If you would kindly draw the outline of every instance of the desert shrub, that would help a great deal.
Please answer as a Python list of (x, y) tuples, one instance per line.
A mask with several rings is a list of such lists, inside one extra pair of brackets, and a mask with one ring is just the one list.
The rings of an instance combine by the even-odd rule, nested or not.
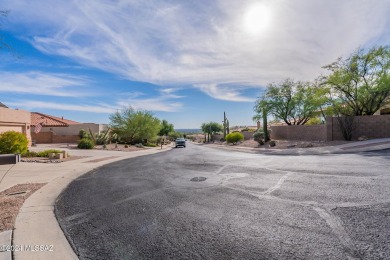
[(0, 134), (0, 154), (21, 154), (27, 152), (28, 146), (28, 141), (26, 136), (22, 133), (21, 133), (14, 131), (7, 131)]
[(320, 118), (310, 118), (306, 124), (307, 125), (317, 125), (322, 124), (322, 122)]
[(234, 133), (231, 133), (226, 136), (226, 140), (228, 143), (232, 143), (235, 144), (240, 141), (244, 139), (244, 137), (241, 133), (237, 132), (232, 132)]
[(254, 141), (258, 142), (260, 144), (258, 145), (263, 145), (264, 143), (264, 133), (260, 131), (256, 132), (253, 135)]
[(145, 146), (141, 143), (137, 143), (139, 144), (134, 145), (139, 148), (143, 148)]
[(20, 155), (22, 155), (22, 157), (38, 157), (38, 153), (34, 151), (28, 151), (26, 152)]
[(153, 143), (146, 143), (145, 146), (150, 147), (157, 147), (157, 145)]
[(124, 148), (128, 148), (130, 147), (126, 144), (125, 143)]
[(44, 150), (44, 151), (37, 152), (37, 157), (49, 157), (49, 154), (52, 153), (62, 153), (62, 151), (61, 150), (49, 149), (48, 150)]
[(80, 138), (81, 139), (86, 138), (88, 134), (87, 133), (84, 129), (80, 129), (79, 132), (79, 134), (78, 134)]
[(95, 144), (92, 139), (86, 138), (81, 138), (83, 139), (79, 140), (78, 144), (78, 148), (81, 149), (93, 149), (95, 145)]
[(223, 138), (220, 138), (220, 141), (223, 142), (225, 141), (225, 138), (221, 137)]
[(276, 146), (276, 142), (272, 140), (269, 142), (269, 146), (272, 147)]

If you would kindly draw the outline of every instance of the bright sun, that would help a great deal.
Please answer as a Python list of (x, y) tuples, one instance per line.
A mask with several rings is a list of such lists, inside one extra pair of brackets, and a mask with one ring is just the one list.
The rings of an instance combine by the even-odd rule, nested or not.
[(271, 15), (268, 7), (263, 5), (264, 4), (256, 4), (256, 5), (249, 7), (246, 12), (244, 18), (244, 27), (247, 32), (252, 34), (256, 34), (261, 32), (262, 31), (266, 28), (267, 28), (270, 22)]

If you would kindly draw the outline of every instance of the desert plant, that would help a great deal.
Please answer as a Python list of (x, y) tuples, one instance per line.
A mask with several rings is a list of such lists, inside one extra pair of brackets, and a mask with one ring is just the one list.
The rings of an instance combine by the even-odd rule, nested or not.
[(109, 133), (110, 131), (109, 127), (106, 131), (99, 134), (96, 134), (95, 141), (96, 139), (96, 144), (99, 145), (103, 145), (108, 143), (110, 139)]
[(258, 142), (260, 144), (258, 145), (263, 145), (264, 143), (264, 132), (260, 131), (258, 131), (253, 134), (254, 141)]
[(38, 157), (38, 153), (34, 151), (28, 151), (26, 152), (20, 155), (22, 155), (22, 157)]
[(157, 145), (153, 143), (146, 143), (145, 146), (150, 147), (157, 147)]
[(135, 145), (137, 148), (142, 148), (145, 146), (141, 143), (139, 143)]
[(93, 149), (95, 145), (95, 144), (92, 139), (86, 138), (81, 138), (83, 139), (79, 140), (78, 144), (78, 148), (81, 149)]
[(50, 152), (51, 153), (56, 153), (54, 154), (61, 153), (63, 152), (61, 150), (51, 149), (47, 149), (49, 150), (45, 150), (43, 151), (37, 152), (37, 157), (49, 157)]
[(80, 129), (79, 132), (79, 134), (78, 134), (80, 138), (81, 139), (86, 138), (88, 134), (87, 133), (84, 129)]
[(231, 133), (226, 136), (226, 140), (228, 143), (232, 143), (235, 144), (240, 141), (244, 139), (244, 137), (241, 133), (237, 132), (232, 132), (234, 133)]
[(5, 132), (0, 134), (0, 154), (21, 154), (27, 152), (28, 146), (28, 141), (26, 136), (22, 133), (21, 133), (14, 131), (7, 131)]

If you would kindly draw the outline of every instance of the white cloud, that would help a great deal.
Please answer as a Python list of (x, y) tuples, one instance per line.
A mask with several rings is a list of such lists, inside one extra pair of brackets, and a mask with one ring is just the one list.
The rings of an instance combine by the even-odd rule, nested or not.
[(38, 95), (61, 96), (66, 96), (77, 97), (89, 95), (79, 87), (84, 87), (88, 81), (86, 78), (64, 74), (53, 74), (36, 71), (32, 71), (24, 73), (8, 72), (0, 72), (0, 77), (2, 81), (0, 85), (0, 92), (26, 93), (31, 94)]
[[(390, 4), (388, 0), (371, 1), (367, 0), (344, 1), (336, 0), (294, 0), (257, 1), (253, 0), (185, 1), (152, 0), (148, 1), (125, 0), (111, 1), (106, 0), (94, 1), (49, 1), (5, 0), (4, 7), (12, 10), (12, 22), (17, 30), (22, 27), (29, 28), (31, 44), (44, 53), (67, 56), (82, 64), (114, 73), (129, 79), (174, 86), (195, 85), (209, 95), (221, 99), (220, 89), (225, 90), (228, 83), (230, 92), (223, 99), (232, 101), (246, 100), (238, 94), (244, 83), (248, 87), (255, 87), (288, 77), (305, 80), (314, 78), (320, 73), (321, 67), (333, 61), (340, 55), (346, 55), (360, 46), (389, 43), (390, 37), (390, 26), (389, 20)], [(253, 33), (248, 33), (243, 27), (246, 11), (259, 2), (263, 2), (269, 11), (269, 26)]]
[(7, 104), (14, 107), (23, 108), (28, 110), (49, 109), (63, 110), (72, 111), (89, 112), (94, 113), (105, 113), (107, 114), (112, 113), (116, 111), (116, 109), (117, 108), (106, 105), (98, 105), (100, 106), (92, 105), (80, 105), (68, 104), (49, 102), (36, 101), (22, 100), (18, 100), (20, 101), (12, 102), (7, 102)]
[(254, 102), (255, 100), (254, 98), (250, 98), (242, 96), (239, 91), (235, 90), (235, 88), (234, 87), (224, 86), (219, 86), (215, 84), (197, 84), (199, 85), (194, 85), (203, 92), (212, 97), (216, 99), (238, 102)]
[(139, 94), (138, 92), (135, 96), (133, 93), (127, 93), (126, 97), (120, 99), (116, 104), (120, 107), (124, 107), (131, 106), (136, 109), (140, 109), (152, 111), (175, 112), (179, 111), (183, 107), (183, 103), (175, 100), (177, 99), (184, 98), (184, 96), (175, 95), (171, 94), (166, 94), (162, 93), (160, 96), (149, 98), (138, 98)]

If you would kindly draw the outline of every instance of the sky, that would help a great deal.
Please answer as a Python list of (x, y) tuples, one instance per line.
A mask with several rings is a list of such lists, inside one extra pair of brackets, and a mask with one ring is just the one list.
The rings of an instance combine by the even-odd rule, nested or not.
[(12, 47), (10, 51), (0, 48), (0, 101), (10, 107), (48, 114), (80, 122), (109, 123), (109, 115), (127, 106), (150, 111), (160, 119), (166, 119), (177, 128), (200, 128), (201, 123), (211, 121), (222, 122), (224, 110), (231, 125), (256, 125), (252, 120), (254, 103), (261, 94), (267, 84), (290, 78), (297, 80), (313, 80), (326, 72), (322, 67), (350, 54), (357, 49), (390, 44), (390, 0), (262, 0), (99, 0), (90, 1), (76, 0), (1, 0), (0, 9), (9, 11), (7, 17), (1, 19), (0, 39)]

